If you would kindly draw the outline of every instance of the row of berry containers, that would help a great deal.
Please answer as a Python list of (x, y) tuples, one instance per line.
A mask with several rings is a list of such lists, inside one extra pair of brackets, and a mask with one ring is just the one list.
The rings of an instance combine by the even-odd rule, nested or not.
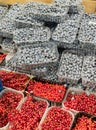
[[(88, 120), (92, 120), (92, 123), (93, 123), (92, 126), (91, 126), (91, 124), (89, 124), (90, 125), (90, 127), (93, 127), (93, 124), (95, 124), (96, 123), (96, 117), (90, 114), (84, 112), (79, 112), (74, 114), (73, 112), (69, 111), (69, 110), (61, 107), (57, 107), (57, 106), (48, 107), (47, 105), (46, 110), (44, 112), (42, 118), (39, 120), (39, 123), (36, 124), (36, 126), (33, 125), (32, 121), (34, 121), (36, 117), (36, 115), (35, 115), (34, 119), (30, 119), (31, 116), (31, 113), (30, 116), (28, 115), (29, 116), (29, 121), (25, 119), (25, 120), (23, 119), (24, 118), (24, 113), (23, 113), (23, 117), (21, 112), (23, 112), (24, 110), (27, 111), (28, 114), (30, 112), (30, 108), (31, 108), (30, 102), (32, 101), (32, 97), (29, 96), (29, 97), (25, 98), (23, 101), (23, 103), (21, 103), (21, 105), (17, 111), (17, 112), (14, 112), (14, 114), (9, 116), (9, 119), (10, 121), (9, 121), (9, 124), (7, 128), (9, 130), (11, 128), (11, 129), (18, 128), (18, 127), (21, 128), (23, 130), (24, 129), (24, 124), (22, 125), (22, 123), (24, 123), (24, 121), (26, 121), (27, 122), (25, 126), (28, 126), (26, 128), (32, 129), (31, 128), (35, 128), (39, 130), (47, 129), (46, 130), (51, 128), (52, 129), (52, 128), (58, 128), (59, 129), (62, 130), (62, 128), (65, 129), (67, 128), (68, 130), (73, 130), (74, 128), (76, 129), (75, 127), (78, 127), (77, 125), (78, 125), (78, 120), (79, 120), (79, 118), (83, 119), (84, 117), (87, 117), (85, 119), (88, 118)], [(16, 119), (17, 117), (19, 117), (17, 121), (16, 120), (12, 120), (12, 119)], [(19, 117), (18, 115), (18, 112), (19, 112), (19, 115), (21, 113), (21, 116)], [(83, 123), (86, 123), (86, 120), (84, 120), (84, 122)], [(35, 99), (35, 102), (37, 99)], [(41, 100), (40, 98), (39, 100)], [(27, 106), (25, 107), (25, 105)], [(12, 117), (13, 115), (14, 117)], [(29, 123), (29, 121), (31, 122)], [(34, 109), (33, 109), (34, 112)], [(10, 117), (11, 117), (11, 120)], [(22, 118), (19, 118), (22, 117)], [(82, 123), (82, 122), (79, 122)], [(44, 102), (44, 100), (43, 101)], [(27, 104), (27, 103), (29, 103)], [(21, 121), (19, 122), (19, 121)], [(22, 122), (20, 123), (20, 122)], [(37, 125), (37, 124), (39, 124)], [(37, 104), (36, 104), (37, 105)], [(38, 107), (37, 107), (38, 108)], [(29, 109), (28, 109), (29, 108)], [(26, 110), (25, 109), (26, 109)], [(32, 111), (32, 110), (31, 110)], [(39, 111), (40, 112), (40, 111)], [(17, 115), (16, 114), (17, 114)], [(27, 114), (26, 114), (27, 115)], [(87, 123), (88, 124), (88, 123)], [(82, 126), (83, 127), (83, 126)], [(86, 127), (87, 127), (87, 126)], [(95, 127), (95, 126), (94, 127)]]
[[(69, 89), (68, 88), (65, 83), (65, 86), (63, 83), (59, 84), (47, 82), (48, 81), (42, 82), (37, 80), (32, 77), (32, 76), (20, 73), (10, 71), (2, 70), (0, 72), (0, 76), (2, 80), (4, 86), (7, 86), (4, 88), (8, 87), (6, 88), (11, 88), (16, 90), (19, 91), (31, 93), (35, 96), (49, 100), (51, 105), (53, 104), (54, 105), (61, 105), (67, 91), (67, 88), (68, 90), (69, 91), (71, 86), (69, 86)], [(80, 89), (73, 88), (75, 89), (78, 91), (82, 90), (81, 96), (83, 96), (82, 93), (84, 93), (84, 89), (83, 91), (82, 89), (78, 90)], [(85, 95), (85, 98), (88, 94), (89, 93), (83, 95)], [(74, 93), (73, 95), (73, 100), (74, 98)], [(82, 110), (79, 108), (78, 108), (78, 109)]]
[[(59, 105), (57, 104), (53, 104), (51, 105), (56, 105), (51, 108), (48, 108), (45, 113), (44, 116), (41, 121), (39, 125), (39, 128), (43, 130), (45, 128), (47, 128), (46, 123), (46, 119), (47, 121), (49, 120), (45, 118), (47, 118), (48, 115), (46, 114), (50, 113), (49, 116), (50, 118), (51, 114), (51, 111), (53, 111), (53, 113), (52, 116), (54, 113), (54, 109), (56, 114), (57, 114), (56, 116), (56, 120), (58, 116), (60, 117), (61, 115), (58, 115), (58, 111), (61, 113), (65, 114), (67, 117), (68, 115), (68, 120), (66, 119), (69, 123), (67, 127), (66, 125), (64, 126), (65, 125), (61, 126), (65, 128), (65, 126), (69, 129), (71, 129), (71, 126), (73, 126), (72, 124), (74, 123), (73, 119), (77, 117), (74, 117), (74, 115), (78, 115), (78, 113), (83, 112), (90, 114), (91, 116), (95, 116), (96, 115), (95, 111), (96, 109), (94, 104), (96, 103), (95, 94), (91, 94), (88, 92), (86, 92), (82, 90), (73, 88), (70, 88), (68, 89), (63, 102), (62, 103), (62, 111), (61, 108), (57, 107)], [(8, 123), (12, 124), (7, 126), (10, 127), (8, 126), (13, 127), (14, 127), (14, 122), (15, 124), (17, 123), (13, 121), (12, 123), (12, 119), (13, 119), (12, 117), (13, 116), (9, 115), (10, 122)], [(29, 98), (30, 96), (29, 96), (26, 98), (26, 97), (24, 98), (22, 102), (23, 102), (23, 104), (26, 100), (28, 97), (28, 99), (29, 99), (28, 104), (26, 105), (30, 106), (32, 105), (29, 105), (32, 100), (32, 99)], [(62, 118), (65, 124), (65, 122), (66, 122), (64, 118), (63, 117), (65, 116), (63, 115), (62, 114)], [(19, 105), (19, 109), (21, 108), (22, 104), (21, 102), (21, 105)], [(23, 110), (25, 109), (26, 103), (25, 106), (24, 105)], [(23, 119), (22, 117), (21, 121), (21, 123)], [(71, 101), (71, 105), (70, 107), (70, 103)], [(75, 106), (75, 108), (71, 108), (73, 107)], [(57, 121), (60, 123), (62, 122)], [(35, 97), (34, 97), (35, 99), (37, 98)], [(11, 116), (11, 118), (10, 120), (10, 116)], [(17, 115), (16, 119), (18, 117)], [(69, 102), (69, 107), (68, 105)], [(14, 113), (17, 114), (19, 113)], [(50, 120), (49, 123), (50, 125)], [(43, 126), (45, 125), (46, 127)], [(67, 107), (66, 105), (67, 103)], [(34, 96), (34, 93), (33, 94)]]

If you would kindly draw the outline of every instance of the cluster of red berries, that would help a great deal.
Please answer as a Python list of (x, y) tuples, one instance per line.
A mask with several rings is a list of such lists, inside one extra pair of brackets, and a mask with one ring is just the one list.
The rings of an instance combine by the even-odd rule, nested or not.
[(29, 92), (33, 92), (34, 86), (34, 81), (30, 80), (30, 81), (27, 88), (28, 88), (28, 92), (31, 93)]
[(8, 54), (2, 54), (4, 53), (0, 54), (0, 63), (4, 60), (7, 55)]
[(62, 85), (54, 84), (45, 83), (34, 81), (33, 83), (32, 80), (28, 87), (28, 92), (34, 91), (33, 92), (33, 94), (36, 96), (47, 99), (48, 100), (56, 102), (61, 102), (62, 101), (64, 97), (66, 92), (66, 88)]
[(87, 117), (87, 116), (83, 116), (79, 118), (78, 117), (77, 122), (74, 128), (72, 129), (75, 130), (96, 130), (96, 121), (94, 121), (90, 118)]
[(86, 112), (90, 114), (96, 115), (96, 98), (94, 94), (87, 95), (84, 91), (83, 93), (77, 94), (75, 94), (69, 93), (67, 99), (64, 103), (65, 107), (67, 107), (69, 109), (73, 109), (77, 111), (81, 111)]
[(70, 130), (71, 122), (72, 124), (72, 117), (69, 113), (58, 107), (54, 107), (52, 108), (48, 111), (47, 116), (46, 116), (44, 121), (43, 121), (41, 125), (42, 129), (43, 130)]
[(22, 95), (20, 94), (9, 92), (5, 92), (1, 98), (0, 99), (0, 128), (5, 126), (8, 122), (8, 113), (13, 111), (18, 105), (18, 104), (20, 101), (22, 97)]
[(27, 75), (13, 72), (10, 72), (2, 70), (0, 72), (0, 77), (2, 81), (4, 86), (14, 89), (18, 90), (21, 91), (19, 90), (24, 90), (26, 86), (27, 82), (28, 84), (29, 78)]
[(11, 126), (10, 130), (36, 130), (36, 128), (37, 128), (42, 117), (47, 107), (47, 103), (43, 101), (35, 100), (30, 96), (26, 99), (26, 100), (22, 106), (20, 110), (15, 110), (11, 115), (10, 113), (8, 117), (9, 121), (9, 122)]

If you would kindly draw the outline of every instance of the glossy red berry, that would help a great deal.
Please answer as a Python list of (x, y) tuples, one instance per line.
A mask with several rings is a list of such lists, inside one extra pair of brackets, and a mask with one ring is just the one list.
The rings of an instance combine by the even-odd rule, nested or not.
[(77, 122), (74, 128), (72, 129), (75, 130), (96, 130), (96, 121), (94, 121), (90, 118), (89, 118), (86, 116), (81, 116), (83, 117), (79, 117), (77, 120)]
[(11, 92), (8, 91), (7, 93), (6, 91), (0, 99), (0, 128), (5, 126), (8, 122), (8, 113), (13, 111), (18, 105), (18, 104), (20, 101), (22, 97), (22, 95), (20, 94), (15, 93)]
[(72, 115), (71, 115), (66, 111), (65, 111), (62, 109), (58, 107), (55, 107), (51, 108), (48, 112), (46, 117), (42, 124), (41, 123), (42, 130), (70, 130), (70, 128), (72, 121)]
[(35, 100), (30, 96), (29, 96), (22, 106), (20, 110), (15, 110), (13, 113), (9, 114), (9, 119), (8, 117), (11, 126), (11, 130), (36, 130), (36, 128), (37, 128), (42, 117), (47, 107), (47, 103), (43, 101)]
[(34, 91), (33, 92), (33, 94), (38, 97), (44, 98), (51, 101), (57, 102), (61, 102), (62, 101), (64, 97), (66, 92), (66, 88), (62, 85), (54, 84), (44, 83), (35, 81), (33, 82), (31, 81), (28, 87), (28, 92)]
[(0, 72), (0, 77), (3, 83), (3, 85), (9, 88), (15, 89), (20, 91), (25, 89), (26, 85), (27, 83), (28, 85), (29, 77), (27, 75), (13, 72), (10, 72), (2, 70)]
[(90, 114), (96, 115), (96, 98), (94, 94), (87, 95), (84, 91), (84, 93), (76, 94), (72, 94), (72, 92), (70, 96), (70, 93), (68, 94), (67, 99), (64, 103), (65, 107), (67, 107), (69, 109), (73, 109), (73, 110), (86, 112)]

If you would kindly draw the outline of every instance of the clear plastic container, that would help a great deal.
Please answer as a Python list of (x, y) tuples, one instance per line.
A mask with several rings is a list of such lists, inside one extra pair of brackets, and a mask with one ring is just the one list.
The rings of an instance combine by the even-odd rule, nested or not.
[(49, 40), (51, 36), (51, 32), (49, 28), (47, 27), (37, 27), (35, 26), (31, 28), (26, 28), (18, 29), (14, 31), (13, 40), (15, 43), (15, 44), (19, 45), (23, 43), (29, 43), (40, 42), (41, 41), (42, 42), (49, 41)]
[[(0, 93), (0, 98), (2, 98), (3, 94), (7, 92), (10, 92), (20, 94), (22, 95), (22, 98), (20, 102), (19, 102), (17, 107), (15, 108), (17, 109), (21, 103), (21, 102), (24, 97), (23, 93), (9, 88), (5, 89)], [(0, 129), (1, 130), (8, 130), (9, 124), (8, 122), (6, 125), (7, 126), (5, 126), (1, 128)]]
[(82, 78), (82, 85), (88, 88), (93, 88), (93, 90), (96, 86), (96, 67), (95, 62), (96, 64), (96, 59), (95, 55), (90, 54), (92, 55), (88, 56), (90, 55), (85, 56), (83, 64), (81, 76)]
[(44, 22), (43, 21), (39, 21), (35, 19), (32, 18), (30, 12), (25, 10), (21, 10), (14, 19), (14, 20), (16, 24), (17, 29), (18, 28), (22, 28), (36, 26), (43, 26), (44, 24)]
[(68, 97), (68, 94), (72, 94), (72, 95), (76, 94), (80, 95), (78, 94), (86, 93), (87, 95), (94, 94), (96, 97), (96, 94), (91, 92), (91, 93), (88, 91), (84, 91), (83, 89), (72, 87), (71, 86), (68, 90), (62, 103), (62, 106), (63, 108), (68, 110), (74, 113), (75, 115), (79, 113), (79, 112), (83, 112), (81, 111), (79, 111), (66, 107), (64, 104), (66, 101)]
[(74, 50), (73, 53), (73, 54), (70, 52), (63, 52), (62, 57), (61, 55), (61, 59), (59, 64), (58, 73), (57, 71), (58, 81), (61, 82), (66, 82), (72, 84), (78, 84), (78, 83), (81, 78), (82, 64), (83, 60), (83, 56), (82, 55), (78, 55), (79, 53), (77, 50), (78, 54), (74, 54)]
[[(24, 92), (26, 88), (30, 81), (33, 77), (32, 75), (26, 74), (27, 75), (29, 79), (27, 80), (25, 84), (25, 88), (21, 90), (17, 90), (13, 89), (13, 90), (23, 93), (21, 92)], [(24, 72), (20, 73), (20, 72), (13, 71), (9, 69), (2, 68), (0, 71), (4, 71), (8, 73), (11, 73), (11, 71), (14, 75), (16, 73), (17, 74), (24, 75), (25, 73)], [(7, 87), (9, 86), (5, 86), (3, 87), (7, 89), (11, 89), (13, 88)], [(18, 80), (19, 80), (19, 79), (18, 78)], [(10, 81), (10, 80), (9, 79), (9, 81)]]
[(36, 4), (32, 3), (31, 4), (27, 4), (24, 9), (26, 10), (31, 14), (32, 18), (42, 21), (53, 22), (58, 22), (56, 23), (60, 22), (64, 22), (65, 18), (69, 8), (67, 7), (63, 7), (59, 5), (58, 6), (54, 4), (49, 4), (35, 3)]
[(74, 110), (70, 108), (67, 108), (64, 104), (64, 103), (67, 99), (68, 98), (68, 94), (70, 94), (70, 93), (74, 95), (75, 94), (79, 94), (85, 92), (84, 90), (77, 88), (71, 87), (73, 88), (70, 87), (67, 91), (64, 99), (62, 103), (62, 106), (63, 108), (71, 111), (75, 114), (77, 114), (79, 111)]
[(75, 41), (77, 33), (78, 33), (78, 30), (79, 26), (77, 22), (73, 20), (67, 20), (63, 23), (58, 24), (52, 35), (52, 39), (57, 42), (59, 42), (58, 45), (59, 47), (63, 47), (64, 49), (64, 46), (67, 46), (65, 45), (69, 46), (69, 49), (71, 45), (72, 46)]
[(6, 37), (9, 38), (13, 38), (13, 32), (16, 28), (14, 21), (11, 20), (7, 18), (3, 18), (0, 23), (0, 36)]
[[(47, 106), (45, 111), (44, 114), (45, 114), (49, 106), (49, 104), (46, 100), (39, 98), (33, 96), (33, 100), (34, 98), (37, 102), (38, 101), (46, 102)], [(18, 108), (19, 111), (21, 109), (23, 104), (26, 102), (27, 98), (26, 96), (24, 99), (23, 97), (23, 101), (22, 99), (19, 105)], [(11, 127), (11, 124), (9, 123), (8, 129), (12, 128)]]
[(70, 4), (70, 0), (54, 0), (53, 4), (55, 4), (57, 6), (69, 6)]
[[(48, 108), (43, 116), (41, 121), (40, 122), (39, 127), (38, 125), (38, 130), (42, 130), (42, 125), (45, 120), (47, 117), (48, 113), (51, 109), (57, 107), (55, 106)], [(71, 127), (71, 126), (74, 120), (74, 116), (73, 113), (63, 108), (61, 108), (61, 110), (65, 110), (64, 111), (69, 113), (72, 118), (71, 124), (70, 125), (70, 129)]]
[(0, 22), (0, 35), (4, 37), (11, 38), (13, 38), (13, 32), (16, 28), (15, 23), (13, 19), (23, 7), (24, 6), (20, 4), (16, 4), (12, 6), (11, 6), (9, 10), (7, 12), (5, 16)]
[(96, 48), (96, 39), (95, 41), (96, 37), (96, 25), (94, 24), (96, 20), (95, 21), (92, 21), (90, 20), (89, 22), (89, 19), (87, 23), (86, 20), (84, 21), (82, 21), (79, 33), (78, 34), (78, 39), (79, 41), (85, 49), (90, 49), (91, 47), (91, 50), (95, 50), (93, 49)]
[(81, 21), (81, 25), (87, 22), (87, 23), (91, 21), (96, 21), (96, 14), (86, 13), (84, 13)]
[[(0, 58), (0, 66), (5, 66), (6, 62), (6, 58), (7, 54), (1, 52), (0, 55), (2, 58), (1, 60)], [(3, 58), (2, 56), (3, 54)]]
[(80, 112), (76, 114), (74, 120), (74, 121), (71, 127), (71, 130), (75, 127), (77, 122), (78, 118), (81, 118), (82, 116), (89, 117), (87, 118), (94, 120), (92, 121), (96, 121), (96, 117), (91, 117), (93, 116), (89, 114), (84, 112)]
[[(59, 56), (57, 48), (58, 47), (52, 44), (50, 44), (47, 46), (45, 45), (41, 47), (41, 46), (36, 47), (28, 46), (25, 48), (20, 48), (20, 50), (16, 53), (12, 59), (10, 59), (9, 63), (11, 64), (11, 62), (15, 62), (12, 64), (13, 67), (17, 67), (21, 66), (24, 67), (22, 68), (27, 67), (26, 69), (29, 67), (34, 68), (42, 66), (47, 66), (52, 65), (53, 67), (53, 64), (57, 64)], [(25, 60), (24, 62), (20, 63), (19, 64), (19, 60), (21, 61), (23, 55), (25, 57), (27, 53), (29, 55), (31, 55), (29, 56), (27, 57), (31, 60), (29, 64), (25, 58)], [(29, 50), (32, 55), (29, 54), (28, 52)], [(38, 60), (36, 59), (37, 57), (38, 59)], [(37, 52), (39, 53), (36, 53)]]

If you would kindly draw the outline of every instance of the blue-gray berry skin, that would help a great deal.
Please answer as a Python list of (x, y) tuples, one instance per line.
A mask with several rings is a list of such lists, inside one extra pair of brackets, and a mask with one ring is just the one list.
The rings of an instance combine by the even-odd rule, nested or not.
[(80, 26), (80, 30), (78, 34), (78, 38), (80, 43), (82, 44), (83, 48), (93, 51), (95, 48), (96, 50), (96, 15), (94, 14), (84, 14), (81, 21)]
[(69, 46), (74, 46), (73, 43), (75, 42), (76, 36), (78, 32), (78, 28), (79, 26), (77, 22), (73, 20), (67, 20), (63, 23), (58, 24), (52, 35), (52, 39), (57, 42), (58, 42), (58, 46), (65, 48), (64, 47), (66, 48), (67, 45), (69, 49), (71, 47)]
[(84, 57), (83, 65), (82, 74), (82, 82), (83, 86), (87, 87), (87, 90), (89, 87), (89, 90), (93, 89), (93, 91), (96, 87), (96, 56), (94, 55), (92, 55), (88, 56), (88, 55)]
[(0, 9), (0, 20), (5, 16), (8, 11), (8, 6), (2, 6), (1, 4)]
[(72, 82), (76, 84), (77, 84), (80, 79), (81, 79), (81, 75), (82, 67), (83, 56), (81, 56), (67, 52), (63, 52), (62, 57), (61, 55), (61, 59), (59, 64), (59, 68), (57, 73), (58, 77), (58, 80), (61, 82), (65, 82), (63, 81), (67, 82), (72, 83)]
[(24, 10), (26, 10), (26, 12), (29, 12), (31, 17), (38, 20), (42, 21), (51, 22), (56, 22), (57, 23), (64, 22), (65, 18), (69, 8), (68, 7), (57, 4), (53, 3), (55, 4), (49, 4), (35, 3), (34, 2), (32, 3), (25, 4), (27, 5), (24, 7)]
[(18, 29), (14, 31), (13, 40), (17, 45), (24, 43), (28, 43), (41, 42), (49, 41), (51, 36), (51, 32), (49, 28), (47, 27), (42, 27), (44, 26), (40, 27), (34, 26), (36, 27), (26, 28)]
[(51, 44), (48, 45), (40, 46), (37, 47), (37, 46), (32, 47), (34, 46), (29, 46), (29, 47), (27, 46), (23, 48), (20, 48), (16, 54), (14, 56), (7, 64), (7, 67), (10, 68), (10, 67), (16, 70), (16, 69), (19, 70), (17, 69), (21, 70), (20, 69), (23, 71), (27, 71), (28, 73), (28, 71), (32, 74), (36, 75), (38, 72), (40, 76), (41, 72), (43, 74), (41, 75), (48, 74), (49, 68), (49, 67), (54, 66), (57, 64), (59, 56), (57, 49), (57, 46), (55, 46)]
[(13, 32), (16, 28), (16, 26), (14, 20), (13, 20), (21, 9), (22, 7), (22, 5), (16, 4), (12, 6), (11, 7), (7, 12), (6, 14), (3, 18), (2, 20), (1, 18), (0, 25), (0, 35), (7, 38), (13, 38)]

